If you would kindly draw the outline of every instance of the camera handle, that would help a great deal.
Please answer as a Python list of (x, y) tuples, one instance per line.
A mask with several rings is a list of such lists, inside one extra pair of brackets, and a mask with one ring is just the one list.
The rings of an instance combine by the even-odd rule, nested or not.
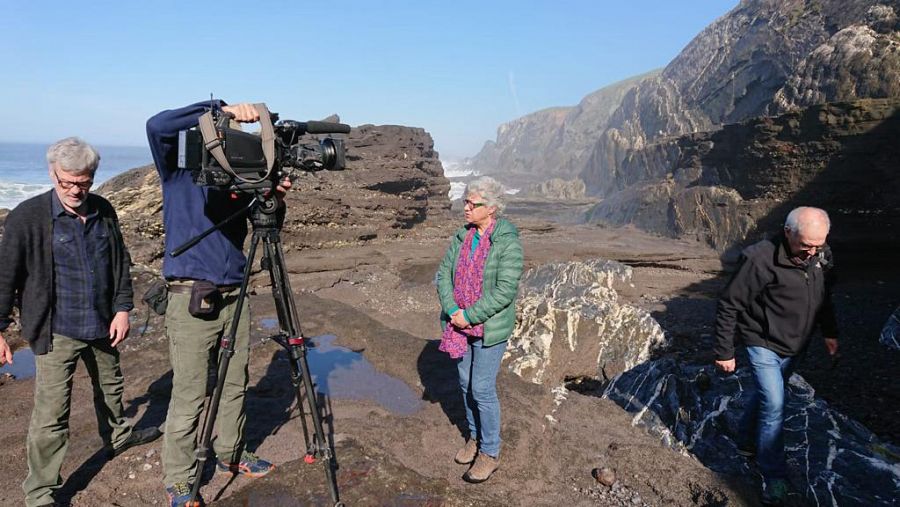
[[(305, 462), (312, 465), (318, 458), (322, 459), (331, 496), (335, 507), (344, 507), (339, 498), (335, 473), (337, 468), (336, 459), (331, 443), (327, 440), (322, 426), (323, 414), (309, 369), (307, 358), (307, 344), (300, 328), (298, 314), (284, 260), (278, 221), (274, 214), (263, 211), (258, 200), (254, 199), (248, 207), (253, 228), (253, 233), (233, 318), (228, 334), (221, 339), (216, 386), (205, 415), (201, 442), (196, 450), (197, 472), (189, 501), (194, 502), (198, 493), (205, 465), (210, 453), (210, 443), (229, 364), (234, 353), (235, 341), (243, 304), (247, 297), (250, 275), (257, 248), (262, 243), (262, 266), (269, 272), (280, 332), (269, 338), (283, 347), (290, 356), (291, 380), (294, 387), (306, 446)], [(311, 418), (313, 432), (311, 436), (306, 419), (307, 413)], [(304, 409), (304, 401), (308, 406), (308, 411)], [(179, 253), (187, 249), (182, 246)], [(237, 213), (225, 221), (236, 217)]]

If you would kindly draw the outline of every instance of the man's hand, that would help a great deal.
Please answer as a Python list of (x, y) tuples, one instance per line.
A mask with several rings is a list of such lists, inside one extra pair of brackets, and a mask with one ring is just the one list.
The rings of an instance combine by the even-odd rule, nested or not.
[(838, 352), (838, 340), (835, 338), (825, 338), (824, 340), (827, 351), (830, 356), (835, 357)]
[(727, 360), (715, 360), (715, 367), (721, 371), (727, 373), (731, 373), (735, 371), (736, 366), (736, 362), (734, 358)]
[(451, 316), (451, 323), (458, 328), (463, 329), (469, 328), (470, 324), (466, 320), (464, 316), (463, 310), (460, 309)]
[(10, 348), (5, 340), (0, 333), (0, 366), (8, 363), (11, 364), (13, 363), (13, 355)]
[(121, 311), (116, 313), (110, 325), (109, 332), (112, 347), (115, 347), (126, 338), (130, 329), (129, 316), (129, 312), (125, 311)]
[(231, 105), (221, 107), (222, 111), (233, 114), (236, 121), (244, 123), (253, 123), (259, 121), (259, 115), (255, 107), (249, 103), (240, 103), (242, 104)]
[(279, 204), (283, 203), (284, 198), (288, 190), (292, 187), (292, 183), (290, 178), (286, 177), (275, 187), (275, 196)]

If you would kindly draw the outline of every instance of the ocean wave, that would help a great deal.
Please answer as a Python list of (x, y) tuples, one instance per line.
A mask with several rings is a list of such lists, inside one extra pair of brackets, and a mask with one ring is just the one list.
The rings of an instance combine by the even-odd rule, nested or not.
[(43, 192), (51, 188), (50, 184), (21, 183), (0, 181), (0, 208), (12, 209), (26, 199)]
[(462, 162), (451, 160), (441, 160), (445, 178), (458, 178), (474, 176), (480, 176), (479, 172), (472, 169), (467, 161), (466, 162)]
[(459, 199), (463, 196), (466, 188), (466, 182), (450, 182), (449, 200), (453, 201)]

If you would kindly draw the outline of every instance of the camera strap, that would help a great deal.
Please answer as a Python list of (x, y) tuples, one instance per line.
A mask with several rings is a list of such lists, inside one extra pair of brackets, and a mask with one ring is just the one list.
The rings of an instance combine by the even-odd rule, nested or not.
[[(234, 172), (229, 163), (222, 147), (222, 141), (215, 127), (212, 110), (199, 117), (199, 126), (203, 139), (205, 147), (225, 171), (239, 180), (246, 181), (246, 179), (239, 176)], [(267, 165), (267, 175), (259, 180), (267, 179), (275, 163), (274, 130), (269, 111), (264, 103), (257, 103), (252, 105), (258, 113), (261, 132), (261, 140), (263, 152)]]

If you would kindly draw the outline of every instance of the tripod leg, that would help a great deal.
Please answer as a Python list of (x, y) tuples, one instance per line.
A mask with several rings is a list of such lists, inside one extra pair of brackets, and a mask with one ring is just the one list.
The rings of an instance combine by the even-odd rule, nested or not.
[(201, 441), (196, 451), (197, 462), (197, 471), (191, 493), (190, 501), (195, 503), (210, 450), (210, 441), (218, 410), (231, 357), (234, 355), (234, 349), (242, 307), (247, 296), (247, 292), (252, 265), (258, 243), (260, 239), (254, 230), (249, 250), (246, 264), (235, 309), (235, 313), (227, 336), (223, 336), (221, 342), (219, 364), (218, 362), (216, 387), (210, 400), (205, 419)]
[[(292, 372), (299, 370), (306, 392), (305, 400), (309, 405), (309, 411), (313, 425), (316, 456), (323, 458), (331, 495), (336, 505), (340, 505), (335, 474), (336, 463), (330, 445), (326, 439), (322, 425), (322, 418), (315, 389), (311, 377), (307, 360), (307, 347), (300, 328), (298, 315), (289, 280), (284, 268), (285, 264), (279, 238), (277, 233), (264, 241), (265, 256), (269, 259), (268, 266), (272, 282), (272, 288), (276, 306), (279, 310), (279, 319), (283, 318), (282, 329), (288, 333), (289, 350), (292, 358)], [(298, 402), (301, 406), (301, 416), (303, 411), (300, 393), (298, 388)], [(304, 417), (304, 431), (306, 429)]]

